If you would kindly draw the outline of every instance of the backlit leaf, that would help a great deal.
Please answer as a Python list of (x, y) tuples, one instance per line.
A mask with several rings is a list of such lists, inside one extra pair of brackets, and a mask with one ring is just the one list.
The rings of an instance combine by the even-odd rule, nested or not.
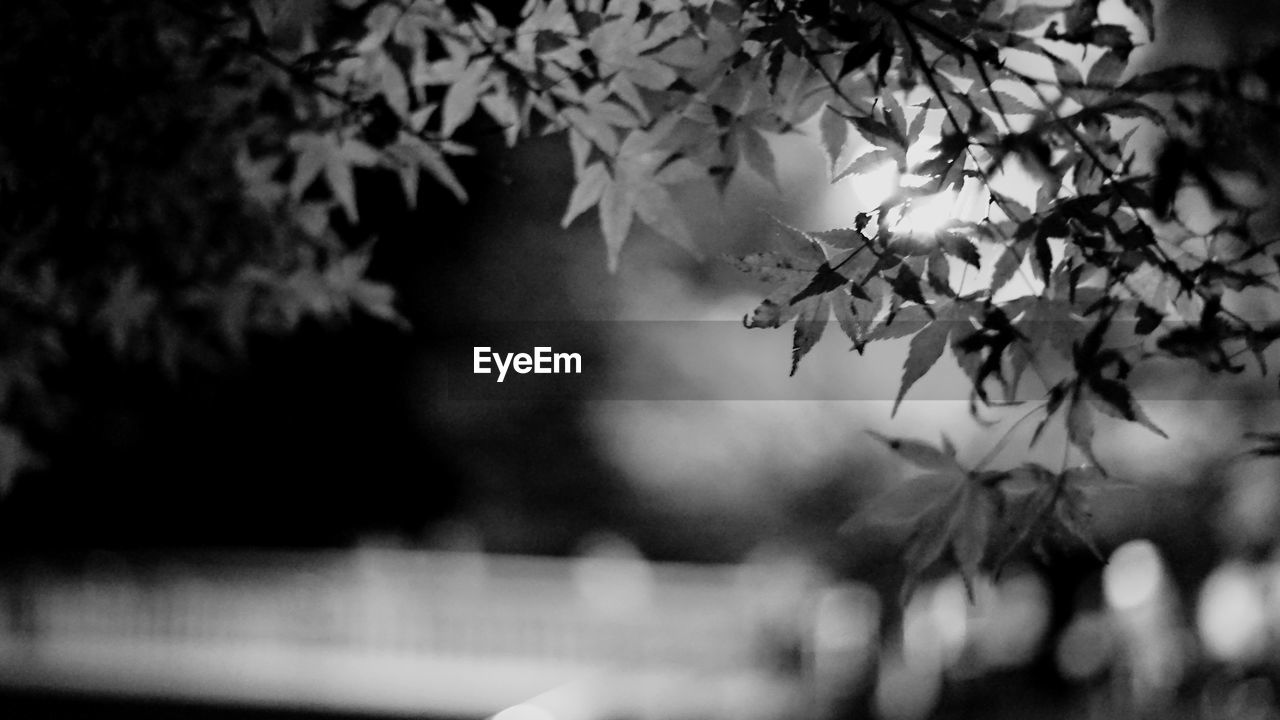
[(921, 441), (905, 438), (886, 436), (874, 431), (866, 431), (870, 435), (886, 445), (891, 450), (909, 462), (923, 469), (944, 472), (964, 472), (954, 457), (943, 450)]
[(912, 385), (927, 373), (942, 355), (950, 332), (950, 321), (938, 320), (928, 325), (912, 337), (901, 383), (893, 408), (895, 414), (905, 395)]
[(820, 123), (821, 140), (829, 161), (830, 173), (835, 174), (836, 165), (842, 154), (847, 140), (849, 123), (845, 118), (827, 107), (821, 114)]

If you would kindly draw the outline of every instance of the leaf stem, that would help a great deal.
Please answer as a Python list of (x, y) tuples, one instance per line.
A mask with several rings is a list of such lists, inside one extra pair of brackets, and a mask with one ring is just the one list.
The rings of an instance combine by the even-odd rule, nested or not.
[(1047, 407), (1047, 401), (1041, 401), (1038, 405), (1034, 406), (1015, 421), (1001, 436), (994, 445), (972, 468), (974, 472), (981, 470), (997, 457), (1010, 440), (1014, 431), (1027, 420), (1031, 418), (1034, 414)]

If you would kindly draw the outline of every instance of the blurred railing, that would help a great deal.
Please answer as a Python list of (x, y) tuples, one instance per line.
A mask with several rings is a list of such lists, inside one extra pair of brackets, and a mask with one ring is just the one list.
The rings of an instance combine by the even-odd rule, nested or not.
[(85, 562), (29, 564), (9, 568), (0, 579), (0, 687), (84, 692), (441, 717), (484, 717), (550, 691), (558, 720), (625, 714), (629, 716), (782, 717), (809, 701), (802, 664), (787, 661), (803, 643), (804, 613), (814, 589), (784, 572), (765, 577), (744, 567), (655, 564), (632, 558), (596, 557), (561, 559), (383, 550), (350, 552), (236, 553), (151, 558), (98, 555)]

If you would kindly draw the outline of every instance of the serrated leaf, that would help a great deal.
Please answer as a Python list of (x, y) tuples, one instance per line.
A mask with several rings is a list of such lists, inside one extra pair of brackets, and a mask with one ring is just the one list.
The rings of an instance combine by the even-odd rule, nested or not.
[(295, 200), (299, 199), (320, 174), (329, 160), (329, 156), (336, 151), (336, 143), (331, 137), (312, 133), (305, 133), (290, 138), (290, 146), (297, 154), (290, 184), (290, 193)]
[(795, 322), (793, 337), (791, 366), (790, 375), (794, 376), (800, 360), (816, 345), (823, 335), (830, 313), (830, 306), (825, 296), (821, 295), (803, 301), (798, 305), (799, 309)]
[(445, 160), (442, 152), (431, 144), (406, 133), (402, 133), (400, 138), (394, 145), (387, 147), (387, 152), (402, 163), (419, 167), (426, 170), (433, 178), (451, 192), (460, 203), (465, 203), (469, 200), (467, 193)]
[(840, 79), (853, 72), (865, 66), (879, 52), (880, 48), (876, 43), (868, 41), (854, 44), (845, 52), (837, 78)]
[(902, 147), (902, 139), (896, 135), (894, 130), (884, 123), (869, 116), (845, 116), (868, 142), (879, 147)]
[(891, 281), (891, 287), (896, 294), (903, 299), (918, 303), (921, 306), (926, 306), (927, 302), (921, 289), (919, 276), (905, 263), (900, 265), (897, 273)]
[(1072, 394), (1067, 414), (1067, 429), (1069, 442), (1074, 445), (1096, 465), (1101, 466), (1094, 455), (1092, 447), (1094, 428), (1092, 413), (1088, 404), (1081, 395), (1081, 391), (1077, 389)]
[(842, 155), (848, 136), (849, 122), (842, 116), (829, 107), (822, 112), (820, 120), (820, 131), (823, 147), (828, 157), (830, 172), (835, 173), (837, 163)]
[(837, 289), (850, 282), (848, 278), (833, 269), (827, 262), (822, 262), (809, 284), (789, 300), (793, 305), (809, 298), (824, 294)]
[(858, 157), (832, 179), (832, 183), (838, 182), (846, 177), (866, 174), (875, 171), (885, 163), (895, 161), (899, 154), (887, 149), (875, 149)]
[(596, 162), (590, 165), (577, 175), (575, 187), (571, 195), (567, 209), (561, 221), (561, 227), (568, 227), (574, 219), (600, 201), (605, 189), (611, 181), (608, 172), (603, 163)]
[(964, 169), (969, 139), (964, 133), (946, 132), (936, 146), (934, 156), (919, 165), (915, 170), (916, 174), (936, 179), (936, 186), (939, 191), (953, 187), (960, 191), (964, 178)]
[(875, 318), (860, 319), (855, 309), (853, 296), (847, 292), (834, 292), (830, 298), (832, 312), (840, 328), (853, 343), (855, 349), (859, 348), (866, 342), (865, 336)]
[[(759, 253), (731, 260), (740, 270), (775, 286), (771, 293), (743, 321), (744, 326), (751, 328), (776, 328), (806, 311), (818, 312), (813, 304), (825, 294), (817, 294), (801, 298), (799, 302), (791, 301), (811, 285), (819, 268), (824, 264), (819, 253), (811, 241), (806, 240), (800, 252), (807, 257), (797, 257), (779, 252)], [(805, 338), (814, 332), (812, 328), (806, 331)], [(825, 315), (820, 319), (824, 324), (827, 319)], [(828, 303), (822, 309), (830, 308)]]
[(946, 255), (940, 251), (934, 251), (928, 259), (926, 278), (932, 290), (940, 295), (955, 297), (955, 292), (950, 285), (950, 265)]
[(1075, 488), (1067, 486), (1061, 494), (1053, 508), (1053, 519), (1058, 529), (1090, 550), (1093, 555), (1101, 561), (1105, 558), (1092, 538), (1091, 518), (1085, 497)]
[(993, 89), (987, 91), (992, 98), (991, 102), (992, 108), (997, 108), (1007, 115), (1038, 115), (1042, 110), (1031, 106), (1012, 94)]
[(955, 494), (960, 483), (965, 481), (964, 477), (953, 472), (945, 473), (927, 473), (891, 483), (871, 498), (840, 528), (845, 533), (864, 527), (880, 527), (890, 529), (913, 528), (920, 523), (923, 517)]
[(955, 457), (940, 449), (922, 441), (896, 437), (887, 436), (877, 432), (868, 430), (868, 434), (885, 444), (891, 450), (909, 462), (923, 469), (941, 472), (964, 474), (964, 470), (958, 463)]
[(633, 216), (633, 200), (626, 186), (617, 182), (609, 182), (603, 190), (599, 203), (599, 216), (606, 247), (608, 268), (610, 272), (616, 272), (621, 249), (630, 230)]
[(886, 93), (881, 96), (882, 110), (886, 124), (899, 144), (906, 147), (907, 127), (904, 111), (892, 93)]
[(1083, 77), (1077, 67), (1072, 63), (1051, 55), (1052, 64), (1059, 86), (1065, 89), (1079, 88), (1083, 83)]
[(906, 138), (906, 146), (909, 147), (915, 144), (920, 137), (923, 131), (927, 120), (928, 112), (932, 105), (932, 97), (930, 99), (919, 106), (918, 110), (907, 129)]
[(981, 263), (979, 251), (972, 241), (960, 233), (953, 230), (940, 232), (937, 238), (938, 242), (948, 254), (978, 269)]
[(991, 531), (996, 519), (996, 505), (990, 493), (978, 486), (966, 486), (962, 499), (961, 506), (956, 514), (955, 530), (951, 543), (955, 558), (972, 602), (973, 599), (973, 581), (977, 578), (981, 563), (984, 559)]
[(941, 559), (951, 543), (951, 532), (955, 526), (958, 510), (964, 490), (963, 486), (957, 486), (949, 498), (932, 506), (917, 522), (903, 555), (906, 571), (900, 596), (900, 603), (905, 606), (922, 574)]
[(1073, 304), (1064, 299), (1049, 299), (1039, 296), (1022, 298), (1006, 306), (1006, 311), (1015, 314), (1014, 325), (1025, 339), (1026, 348), (1037, 355), (1047, 348), (1052, 349), (1060, 358), (1071, 359), (1074, 347), (1083, 341), (1089, 329), (1088, 324), (1075, 316)]
[(900, 386), (891, 414), (895, 415), (908, 390), (934, 366), (943, 353), (950, 331), (950, 321), (937, 320), (931, 323), (914, 335), (911, 340)]
[(659, 234), (681, 246), (696, 258), (702, 255), (695, 243), (672, 197), (667, 189), (656, 182), (641, 182), (632, 186), (634, 209), (637, 216), (647, 225)]
[(1127, 61), (1114, 50), (1108, 50), (1093, 64), (1088, 73), (1087, 84), (1091, 86), (1096, 86), (1101, 88), (1114, 87), (1127, 66)]
[(449, 86), (444, 97), (441, 126), (441, 134), (446, 137), (452, 136), (455, 131), (473, 115), (482, 90), (488, 69), (491, 63), (490, 59), (480, 59), (469, 65)]
[(1129, 390), (1122, 382), (1094, 376), (1088, 380), (1089, 398), (1098, 409), (1111, 416), (1140, 424), (1163, 438), (1168, 439), (1168, 435), (1151, 421)]
[(753, 128), (745, 128), (737, 136), (740, 140), (743, 155), (748, 165), (754, 169), (761, 177), (777, 188), (778, 183), (775, 166), (776, 164), (773, 152), (766, 138), (757, 130)]
[(1022, 258), (1015, 246), (1006, 247), (996, 262), (991, 282), (991, 291), (994, 293), (1004, 286), (1018, 271), (1022, 263)]

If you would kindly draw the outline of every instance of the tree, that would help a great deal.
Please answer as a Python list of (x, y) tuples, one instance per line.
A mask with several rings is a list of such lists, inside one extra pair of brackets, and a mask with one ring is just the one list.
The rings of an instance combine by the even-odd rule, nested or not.
[[(341, 318), (355, 310), (398, 323), (392, 289), (369, 279), (358, 187), (377, 173), (397, 176), (408, 203), (419, 201), (424, 180), (467, 200), (451, 163), (471, 151), (466, 138), (494, 131), (512, 145), (531, 135), (561, 134), (569, 143), (576, 180), (562, 223), (596, 210), (611, 269), (637, 220), (696, 253), (671, 192), (686, 183), (709, 183), (722, 191), (744, 169), (777, 183), (770, 135), (806, 132), (823, 145), (835, 180), (888, 165), (902, 180), (883, 202), (851, 211), (845, 228), (808, 231), (778, 224), (786, 248), (730, 260), (771, 287), (769, 294), (743, 321), (749, 329), (793, 325), (792, 373), (834, 320), (856, 350), (880, 339), (911, 337), (898, 402), (949, 348), (970, 380), (972, 412), (1029, 402), (1036, 440), (1058, 420), (1081, 465), (1012, 467), (961, 466), (951, 444), (882, 437), (888, 448), (926, 472), (914, 485), (928, 490), (912, 510), (905, 593), (930, 566), (952, 561), (967, 578), (1062, 535), (1088, 543), (1086, 499), (1093, 488), (1116, 482), (1092, 452), (1096, 417), (1109, 416), (1160, 432), (1134, 397), (1127, 379), (1142, 364), (1173, 356), (1218, 372), (1241, 372), (1249, 354), (1263, 373), (1280, 321), (1262, 316), (1280, 260), (1265, 229), (1266, 174), (1276, 148), (1276, 53), (1232, 68), (1171, 67), (1138, 73), (1128, 60), (1155, 30), (1151, 0), (1078, 0), (1060, 7), (972, 0), (529, 0), (517, 15), (501, 16), (483, 4), (440, 0), (238, 0), (215, 3), (99, 1), (87, 4), (8, 3), (1, 21), (15, 31), (2, 56), (6, 112), (0, 139), (4, 362), (0, 374), (0, 484), (34, 458), (19, 430), (56, 424), (47, 378), (70, 342), (95, 337), (121, 356), (158, 363), (170, 372), (239, 353), (250, 333), (290, 331), (304, 318)], [(958, 191), (979, 198), (986, 212), (922, 232), (909, 221), (919, 206)], [(59, 84), (79, 88), (100, 82), (135, 90), (127, 99), (60, 92)], [(1258, 452), (1276, 454), (1280, 436), (1266, 435)], [(1183, 210), (1196, 200), (1209, 210), (1192, 219)]]

